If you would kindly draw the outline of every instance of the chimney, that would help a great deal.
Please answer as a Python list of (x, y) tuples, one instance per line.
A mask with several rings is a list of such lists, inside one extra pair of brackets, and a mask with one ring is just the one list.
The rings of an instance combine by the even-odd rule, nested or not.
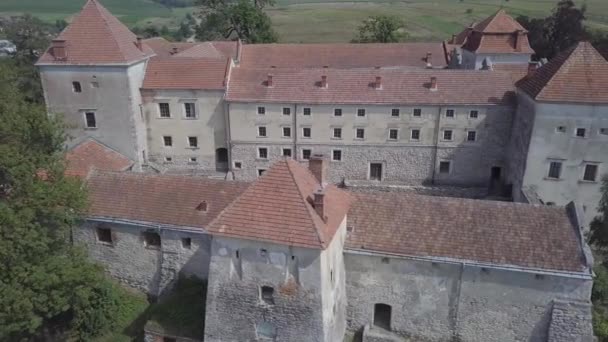
[(55, 39), (51, 42), (52, 53), (56, 61), (57, 60), (62, 61), (67, 59), (67, 55), (66, 42), (65, 40)]
[(239, 63), (241, 58), (242, 52), (242, 42), (240, 38), (238, 40), (237, 38), (236, 48), (237, 46), (236, 57), (236, 62)]
[(328, 86), (327, 80), (327, 76), (326, 75), (322, 75), (321, 78), (321, 82), (320, 84), (321, 88), (327, 88)]
[(522, 51), (522, 46), (524, 38), (524, 33), (522, 30), (518, 30), (516, 31), (515, 44), (515, 50), (518, 51)]
[(314, 197), (313, 202), (315, 211), (316, 211), (318, 215), (322, 218), (324, 222), (327, 222), (327, 217), (325, 216), (324, 207), (325, 192), (324, 192), (323, 188), (319, 188), (319, 189), (315, 191), (313, 195)]
[(315, 177), (321, 186), (323, 186), (326, 184), (327, 166), (327, 160), (323, 154), (314, 154), (309, 161), (309, 170)]
[(528, 64), (527, 75), (528, 77), (532, 76), (535, 72), (537, 68), (537, 62), (530, 61)]
[(142, 38), (138, 36), (136, 40), (136, 47), (141, 51), (143, 51)]
[(438, 89), (437, 78), (435, 77), (431, 77), (430, 88), (431, 91), (437, 91)]
[(273, 76), (272, 74), (268, 74), (267, 77), (266, 86), (270, 88), (273, 87)]
[(374, 88), (377, 89), (382, 89), (382, 80), (381, 76), (376, 76), (375, 82), (374, 84)]
[(426, 68), (432, 68), (432, 54), (431, 52), (427, 52), (425, 60), (426, 60)]

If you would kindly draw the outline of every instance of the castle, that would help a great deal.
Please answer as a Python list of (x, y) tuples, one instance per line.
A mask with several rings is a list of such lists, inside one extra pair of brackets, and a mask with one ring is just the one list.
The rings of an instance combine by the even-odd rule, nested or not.
[[(398, 336), (433, 341), (590, 341), (590, 300), (593, 261), (582, 235), (599, 202), (599, 179), (608, 160), (608, 64), (589, 43), (582, 42), (542, 65), (532, 62), (526, 30), (502, 10), (441, 43), (367, 44), (243, 44), (239, 42), (170, 43), (160, 38), (140, 40), (95, 0), (91, 0), (37, 62), (49, 111), (63, 114), (71, 125), (70, 173), (86, 177), (92, 204), (87, 222), (73, 232), (75, 241), (86, 245), (91, 257), (105, 264), (113, 277), (157, 296), (167, 290), (181, 272), (208, 280), (204, 341), (341, 341), (346, 331), (363, 331), (365, 341), (393, 341)], [(409, 193), (358, 193), (335, 187), (339, 184), (488, 186), (510, 196), (516, 203), (422, 196)]]

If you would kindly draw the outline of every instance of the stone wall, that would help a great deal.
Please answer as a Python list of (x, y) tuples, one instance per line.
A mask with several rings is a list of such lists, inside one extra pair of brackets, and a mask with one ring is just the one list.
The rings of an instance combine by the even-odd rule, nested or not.
[[(330, 276), (323, 273), (320, 263), (320, 250), (294, 248), (268, 243), (215, 237), (212, 244), (212, 254), (209, 274), (205, 323), (205, 342), (252, 341), (265, 338), (276, 341), (325, 341), (324, 310), (322, 294), (322, 282)], [(272, 287), (272, 302), (265, 301), (263, 294), (263, 286)]]
[(532, 131), (534, 124), (534, 106), (532, 100), (524, 94), (519, 95), (518, 108), (514, 118), (507, 150), (507, 174), (506, 183), (512, 185), (513, 191), (513, 199), (518, 202), (526, 202), (526, 198), (522, 194), (523, 188), (524, 176), (527, 162), (528, 152)]
[(543, 342), (547, 341), (554, 299), (560, 298), (589, 301), (592, 283), (591, 274), (581, 279), (563, 276), (487, 268), (458, 263), (435, 262), (391, 257), (383, 260), (381, 256), (354, 254), (347, 250), (345, 257), (347, 276), (348, 310), (348, 328), (353, 331), (374, 323), (374, 305), (380, 303), (392, 305), (391, 330), (401, 336), (433, 341), (450, 341), (455, 338), (465, 341), (495, 342), (514, 341)]
[(551, 316), (551, 321), (549, 329), (549, 335), (548, 342), (591, 342), (594, 340), (592, 322), (592, 305), (588, 302), (576, 302), (572, 301), (554, 300)]
[[(202, 279), (206, 279), (208, 274), (210, 239), (210, 235), (194, 232), (183, 232), (174, 230), (153, 228), (153, 231), (160, 232), (161, 240), (161, 248), (155, 248), (144, 246), (143, 232), (150, 230), (150, 227), (124, 224), (88, 221), (80, 227), (73, 230), (73, 236), (75, 244), (84, 245), (91, 258), (105, 266), (109, 274), (118, 280), (130, 286), (141, 290), (153, 295), (158, 295), (173, 284), (179, 274), (194, 275)], [(110, 228), (112, 232), (112, 244), (99, 241), (96, 229), (99, 227)], [(184, 246), (182, 239), (190, 239), (190, 247)]]

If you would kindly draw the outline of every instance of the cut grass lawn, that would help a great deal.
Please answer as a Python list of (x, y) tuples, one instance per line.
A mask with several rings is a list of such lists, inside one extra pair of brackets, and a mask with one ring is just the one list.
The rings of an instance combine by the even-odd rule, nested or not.
[[(445, 39), (458, 32), (473, 21), (478, 21), (496, 12), (502, 4), (512, 16), (525, 15), (533, 17), (548, 17), (558, 0), (469, 0), (408, 0), (404, 1), (382, 0), (363, 1), (355, 0), (335, 0), (328, 2), (317, 0), (277, 0), (276, 6), (267, 9), (267, 13), (271, 16), (275, 29), (279, 32), (281, 42), (347, 42), (354, 38), (357, 28), (364, 19), (372, 15), (396, 15), (405, 21), (410, 41), (439, 41)], [(149, 0), (99, 0), (113, 13), (130, 26), (157, 25), (166, 25), (174, 28), (187, 13), (196, 13), (196, 8), (169, 9)], [(0, 0), (0, 15), (24, 13), (31, 13), (48, 21), (67, 18), (79, 11), (86, 0)], [(587, 25), (594, 28), (608, 30), (608, 0), (574, 0), (578, 5), (587, 4)], [(469, 8), (472, 12), (466, 13)]]

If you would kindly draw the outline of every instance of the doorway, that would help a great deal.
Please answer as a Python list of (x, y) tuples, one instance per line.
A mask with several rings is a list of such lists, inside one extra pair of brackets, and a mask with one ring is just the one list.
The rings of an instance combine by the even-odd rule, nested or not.
[(374, 326), (389, 330), (392, 328), (390, 326), (392, 309), (390, 305), (380, 303), (376, 303), (374, 307), (374, 317), (373, 322)]
[(381, 181), (382, 179), (382, 163), (370, 163), (370, 180)]

